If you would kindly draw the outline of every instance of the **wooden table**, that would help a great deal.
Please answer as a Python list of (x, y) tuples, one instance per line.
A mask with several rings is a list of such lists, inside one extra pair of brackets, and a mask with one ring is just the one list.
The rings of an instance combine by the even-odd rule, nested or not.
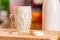
[[(58, 40), (59, 37), (60, 39), (60, 32), (47, 31), (41, 30), (44, 32), (44, 36), (35, 36), (33, 35), (33, 31), (42, 31), (40, 30), (31, 30), (31, 33), (27, 35), (21, 35), (19, 34), (15, 35), (17, 34), (13, 34), (11, 33), (15, 31), (15, 29), (0, 29), (0, 40)], [(3, 34), (4, 32), (8, 32), (8, 34)], [(1, 32), (2, 32), (2, 33), (1, 34)]]

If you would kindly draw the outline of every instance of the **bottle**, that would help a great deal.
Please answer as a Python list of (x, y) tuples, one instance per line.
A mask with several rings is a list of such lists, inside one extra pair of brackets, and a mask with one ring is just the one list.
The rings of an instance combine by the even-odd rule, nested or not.
[(42, 14), (43, 20), (43, 24), (42, 27), (43, 25), (43, 30), (47, 30), (54, 31), (60, 31), (60, 1), (58, 0), (44, 0), (43, 5), (43, 16)]
[(42, 23), (42, 0), (31, 0), (32, 5), (31, 3), (32, 9), (32, 26), (33, 24), (32, 29), (38, 29), (36, 30), (40, 29), (38, 30), (42, 29), (42, 25), (41, 27)]

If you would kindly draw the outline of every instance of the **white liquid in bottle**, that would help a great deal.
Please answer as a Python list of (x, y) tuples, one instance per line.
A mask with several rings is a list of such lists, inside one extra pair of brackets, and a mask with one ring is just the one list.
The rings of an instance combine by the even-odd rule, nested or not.
[(44, 0), (43, 5), (43, 29), (46, 30), (56, 31), (60, 31), (60, 1), (58, 0)]

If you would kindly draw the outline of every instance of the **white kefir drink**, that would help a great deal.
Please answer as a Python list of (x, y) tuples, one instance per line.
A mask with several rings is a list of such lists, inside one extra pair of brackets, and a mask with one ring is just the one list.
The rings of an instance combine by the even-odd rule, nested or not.
[(60, 0), (44, 0), (43, 5), (43, 14), (42, 12), (43, 19), (42, 23), (43, 22), (42, 24), (44, 25), (42, 25), (44, 30), (55, 31), (60, 31)]
[(15, 25), (17, 29), (17, 32), (20, 34), (29, 34), (30, 33), (31, 21), (32, 16), (31, 13), (32, 15), (31, 10), (31, 6), (16, 6), (15, 8), (15, 12), (14, 16), (15, 20)]

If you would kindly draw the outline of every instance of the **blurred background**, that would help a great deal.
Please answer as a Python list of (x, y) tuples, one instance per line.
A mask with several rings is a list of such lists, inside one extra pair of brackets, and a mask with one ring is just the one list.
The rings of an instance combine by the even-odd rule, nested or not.
[(14, 13), (14, 6), (31, 6), (32, 8), (32, 20), (31, 29), (37, 30), (41, 30), (42, 28), (42, 2), (44, 1), (40, 0), (0, 0), (0, 28), (16, 28), (13, 26), (11, 26), (10, 21), (10, 14)]

